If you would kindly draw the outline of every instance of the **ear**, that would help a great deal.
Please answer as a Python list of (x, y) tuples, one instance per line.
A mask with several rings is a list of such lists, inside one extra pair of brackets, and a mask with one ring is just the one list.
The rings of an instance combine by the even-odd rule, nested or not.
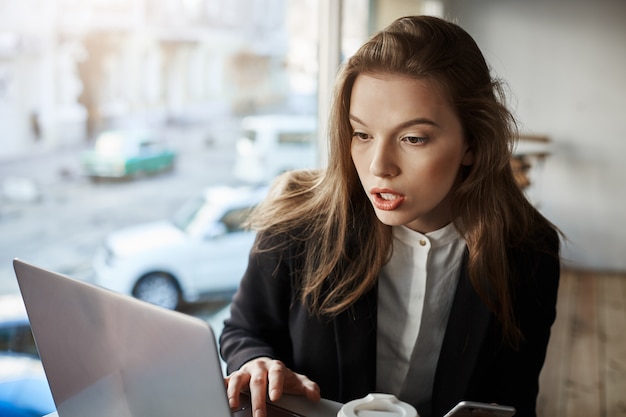
[(469, 166), (473, 165), (474, 159), (474, 153), (472, 149), (468, 146), (466, 149), (461, 162), (461, 165), (465, 166)]

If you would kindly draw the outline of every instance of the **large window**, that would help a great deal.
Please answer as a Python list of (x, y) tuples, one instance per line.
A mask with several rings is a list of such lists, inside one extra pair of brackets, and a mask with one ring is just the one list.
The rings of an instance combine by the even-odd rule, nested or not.
[[(105, 284), (94, 267), (102, 247), (110, 247), (113, 232), (140, 228), (170, 219), (185, 203), (210, 187), (228, 187), (243, 195), (267, 183), (283, 170), (322, 165), (319, 138), (325, 135), (318, 122), (324, 123), (327, 100), (332, 77), (322, 78), (320, 73), (334, 74), (336, 67), (369, 35), (371, 2), (367, 0), (234, 0), (226, 2), (211, 0), (174, 1), (170, 0), (61, 0), (54, 2), (27, 0), (20, 2), (0, 2), (0, 248), (0, 294), (18, 292), (10, 260), (16, 257), (79, 279)], [(166, 162), (156, 167), (146, 156), (148, 143), (139, 142), (136, 132), (146, 132), (159, 147), (159, 158)], [(144, 257), (153, 256), (135, 240), (123, 243)], [(173, 236), (162, 232), (151, 240), (152, 249)], [(247, 124), (257, 119), (252, 138)], [(155, 269), (160, 257), (154, 255)]]
[[(0, 259), (0, 293), (17, 292), (11, 261), (16, 257), (86, 280), (93, 279), (92, 258), (112, 231), (169, 218), (183, 203), (211, 185), (239, 186), (246, 178), (235, 178), (236, 144), (243, 132), (241, 122), (246, 116), (274, 114), (317, 117), (317, 89), (318, 1), (297, 0), (193, 0), (189, 1), (153, 0), (62, 0), (51, 2), (28, 0), (21, 2), (0, 2)], [(175, 154), (172, 169), (150, 169), (145, 160), (148, 147), (157, 142)], [(139, 142), (133, 132), (148, 131), (155, 142)]]

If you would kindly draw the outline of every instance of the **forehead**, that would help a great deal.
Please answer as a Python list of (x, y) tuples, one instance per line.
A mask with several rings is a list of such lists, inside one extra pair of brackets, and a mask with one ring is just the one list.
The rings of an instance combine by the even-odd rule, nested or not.
[(354, 80), (351, 91), (351, 95), (354, 91), (355, 87), (362, 84), (375, 85), (381, 85), (396, 86), (403, 90), (407, 88), (412, 89), (417, 88), (425, 91), (426, 90), (441, 97), (447, 98), (449, 96), (446, 91), (439, 82), (433, 79), (424, 77), (414, 77), (407, 75), (394, 73), (376, 72), (365, 72), (357, 75)]
[(363, 73), (356, 76), (350, 95), (350, 114), (358, 117), (362, 116), (383, 117), (397, 119), (408, 117), (426, 117), (437, 118), (448, 117), (456, 113), (450, 103), (444, 89), (436, 82), (430, 79), (416, 78), (397, 74), (377, 73)]

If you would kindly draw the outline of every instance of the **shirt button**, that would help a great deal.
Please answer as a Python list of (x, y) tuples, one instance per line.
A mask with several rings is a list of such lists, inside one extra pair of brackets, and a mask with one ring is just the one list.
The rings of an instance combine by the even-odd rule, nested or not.
[(427, 243), (425, 239), (424, 241), (423, 239), (419, 241), (419, 244), (422, 246), (426, 246)]

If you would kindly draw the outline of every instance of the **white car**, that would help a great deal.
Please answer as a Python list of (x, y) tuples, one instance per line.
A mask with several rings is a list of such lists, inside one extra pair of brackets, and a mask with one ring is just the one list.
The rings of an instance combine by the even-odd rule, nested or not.
[(317, 118), (311, 115), (273, 115), (258, 115), (245, 117), (241, 123), (242, 135), (236, 143), (236, 158), (234, 166), (234, 175), (238, 180), (249, 183), (269, 183), (276, 176), (286, 171), (297, 169), (314, 168), (318, 165), (316, 157)]
[(255, 232), (241, 227), (251, 210), (266, 196), (266, 187), (233, 187), (219, 186), (209, 188), (181, 208), (172, 219), (135, 226), (114, 232), (107, 237), (103, 246), (94, 258), (95, 284), (170, 309), (176, 309), (184, 302), (194, 302), (206, 295), (233, 295), (245, 270), (249, 253), (254, 241)]

